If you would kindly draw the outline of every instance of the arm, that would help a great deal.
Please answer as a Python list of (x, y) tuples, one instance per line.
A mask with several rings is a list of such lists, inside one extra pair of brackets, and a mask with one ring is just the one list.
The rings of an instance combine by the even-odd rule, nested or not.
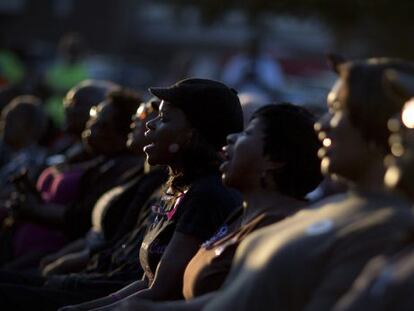
[(138, 292), (131, 297), (152, 300), (165, 300), (180, 299), (182, 296), (182, 285), (184, 272), (188, 263), (197, 252), (201, 243), (201, 240), (195, 237), (185, 234), (176, 231), (173, 236), (158, 266), (153, 283), (151, 284), (150, 288)]
[(114, 303), (135, 293), (143, 288), (147, 287), (147, 280), (138, 280), (125, 287), (118, 291), (114, 293), (104, 297), (89, 301), (76, 305), (64, 307), (59, 311), (82, 310), (89, 310), (102, 307), (109, 306)]
[(184, 300), (172, 301), (160, 302), (156, 302), (145, 300), (134, 300), (124, 301), (118, 308), (114, 309), (118, 311), (129, 310), (154, 311), (197, 311), (202, 309), (210, 300), (214, 299), (216, 292), (213, 292), (200, 296), (188, 301)]
[(44, 257), (42, 259), (40, 263), (40, 268), (42, 269), (49, 264), (63, 256), (68, 254), (77, 252), (81, 251), (86, 247), (85, 240), (82, 238), (79, 239), (70, 243), (57, 252)]
[[(105, 300), (101, 300), (99, 304), (88, 305), (89, 309), (95, 307), (97, 311), (112, 310), (125, 304), (127, 306), (135, 301), (138, 303), (142, 300), (168, 300), (181, 299), (182, 295), (182, 282), (184, 271), (188, 263), (195, 254), (199, 248), (200, 240), (191, 236), (177, 232), (175, 232), (158, 266), (154, 280), (150, 287), (139, 291), (132, 291), (127, 295), (121, 297), (117, 295), (117, 298), (126, 298), (118, 301), (114, 301), (113, 297)], [(83, 308), (77, 310), (84, 310)]]
[(78, 252), (67, 254), (50, 263), (44, 267), (42, 271), (42, 275), (47, 276), (55, 274), (65, 274), (69, 273), (78, 272), (82, 270), (88, 263), (90, 257), (90, 253), (88, 249), (83, 250)]

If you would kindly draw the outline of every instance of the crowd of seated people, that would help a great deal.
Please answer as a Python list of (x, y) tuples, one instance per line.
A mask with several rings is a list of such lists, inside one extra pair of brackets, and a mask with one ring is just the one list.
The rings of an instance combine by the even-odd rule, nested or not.
[[(140, 93), (108, 81), (86, 80), (73, 87), (64, 98), (65, 125), (61, 137), (52, 146), (39, 144), (47, 129), (47, 113), (40, 99), (30, 95), (16, 97), (1, 111), (0, 200), (0, 302), (4, 310), (197, 310), (411, 310), (413, 286), (413, 241), (414, 227), (412, 174), (414, 113), (414, 64), (400, 59), (377, 58), (355, 61), (332, 57), (329, 64), (339, 77), (327, 97), (327, 113), (317, 117), (298, 103), (277, 102), (241, 104), (237, 91), (218, 81), (200, 78), (187, 78), (167, 87), (150, 87), (150, 100), (144, 101)], [(313, 201), (308, 196), (315, 188), (328, 187), (340, 190)]]

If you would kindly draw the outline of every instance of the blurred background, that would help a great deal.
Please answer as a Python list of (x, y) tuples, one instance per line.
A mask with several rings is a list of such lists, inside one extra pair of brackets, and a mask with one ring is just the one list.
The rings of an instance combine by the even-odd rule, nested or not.
[[(77, 82), (86, 78), (108, 79), (145, 92), (149, 86), (169, 84), (185, 77), (196, 76), (222, 80), (242, 92), (253, 94), (263, 101), (288, 100), (319, 109), (323, 109), (327, 92), (336, 77), (326, 66), (325, 55), (329, 52), (339, 53), (352, 58), (362, 58), (370, 56), (398, 56), (413, 59), (412, 20), (414, 2), (409, 0), (246, 0), (240, 1), (224, 0), (0, 0), (0, 109), (17, 93), (31, 93), (39, 96), (46, 101), (61, 101), (61, 96)], [(59, 113), (50, 112), (59, 123)]]

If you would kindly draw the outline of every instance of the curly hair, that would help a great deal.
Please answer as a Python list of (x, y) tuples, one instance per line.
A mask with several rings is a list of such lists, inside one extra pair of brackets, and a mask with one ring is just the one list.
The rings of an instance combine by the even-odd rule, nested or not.
[(136, 92), (130, 89), (125, 88), (121, 88), (110, 92), (105, 99), (115, 108), (115, 114), (114, 118), (118, 131), (126, 136), (130, 131), (130, 126), (133, 114), (135, 113), (142, 101), (142, 97)]
[(283, 163), (283, 166), (273, 171), (272, 175), (278, 191), (286, 195), (301, 199), (308, 193), (318, 186), (322, 179), (322, 175), (320, 169), (320, 160), (317, 155), (317, 151), (321, 146), (313, 127), (315, 121), (313, 115), (306, 109), (302, 107), (288, 103), (279, 103), (262, 107), (252, 114), (251, 120), (257, 118), (263, 122), (264, 126), (264, 144), (263, 151), (264, 155), (269, 156), (272, 161)]
[(218, 152), (217, 148), (207, 141), (199, 132), (195, 130), (191, 141), (183, 156), (183, 160), (184, 166), (179, 173), (170, 172), (170, 177), (168, 182), (168, 186), (171, 187), (174, 192), (182, 192), (195, 180), (201, 176), (211, 173), (219, 173), (219, 167), (222, 160)]

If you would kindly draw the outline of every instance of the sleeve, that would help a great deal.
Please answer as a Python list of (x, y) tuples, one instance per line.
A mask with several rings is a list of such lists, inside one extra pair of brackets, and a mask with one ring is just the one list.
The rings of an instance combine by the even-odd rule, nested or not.
[(219, 189), (210, 188), (208, 189), (198, 189), (200, 190), (189, 191), (182, 203), (181, 208), (183, 212), (177, 223), (176, 231), (186, 234), (194, 236), (204, 241), (211, 237), (224, 222), (230, 213), (235, 209), (236, 205), (229, 195)]

